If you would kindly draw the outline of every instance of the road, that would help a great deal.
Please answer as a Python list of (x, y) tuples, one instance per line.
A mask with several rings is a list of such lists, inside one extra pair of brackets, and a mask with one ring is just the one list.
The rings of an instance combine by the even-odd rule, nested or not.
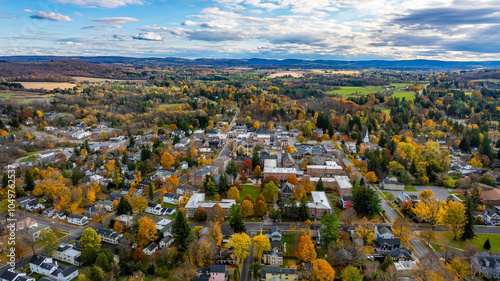
[[(224, 146), (220, 153), (218, 157), (225, 157), (230, 155), (230, 151), (228, 147), (229, 146), (229, 142), (227, 142)], [(230, 130), (234, 127), (237, 118), (240, 113), (240, 109), (238, 107), (236, 110), (236, 113), (231, 122), (226, 132), (232, 131)]]

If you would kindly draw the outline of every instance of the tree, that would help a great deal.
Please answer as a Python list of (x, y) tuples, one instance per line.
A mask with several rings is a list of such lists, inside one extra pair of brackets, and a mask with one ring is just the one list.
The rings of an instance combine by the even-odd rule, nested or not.
[(483, 245), (483, 248), (487, 250), (490, 250), (491, 248), (491, 246), (489, 238), (487, 238), (487, 239)]
[(435, 193), (431, 190), (424, 190), (419, 193), (419, 195), (420, 199), (424, 199), (431, 198)]
[(253, 126), (255, 129), (259, 129), (260, 127), (260, 123), (257, 121), (255, 121)]
[(463, 241), (472, 239), (475, 237), (475, 233), (474, 228), (476, 221), (475, 216), (474, 218), (475, 205), (472, 198), (468, 196), (465, 199), (465, 213), (466, 225), (465, 223), (464, 228), (461, 239), (463, 240)]
[(176, 244), (178, 245), (179, 249), (184, 250), (187, 248), (187, 238), (191, 230), (187, 222), (186, 216), (184, 211), (182, 210), (178, 210), (176, 216), (175, 221), (173, 225), (172, 230)]
[(443, 222), (447, 227), (451, 229), (454, 235), (454, 240), (456, 240), (458, 235), (462, 234), (467, 221), (465, 214), (465, 207), (462, 203), (458, 202), (449, 201), (445, 209), (443, 216)]
[(260, 177), (262, 172), (261, 168), (258, 164), (254, 169), (253, 171), (255, 176), (258, 177)]
[(460, 280), (464, 280), (466, 277), (470, 275), (470, 267), (468, 263), (464, 260), (459, 258), (453, 258), (450, 263), (449, 268)]
[(313, 268), (314, 272), (315, 280), (320, 281), (330, 281), (335, 279), (335, 271), (327, 261), (323, 259), (318, 259), (314, 261)]
[(229, 189), (230, 185), (229, 186), (229, 181), (226, 174), (225, 173), (221, 173), (223, 174), (220, 174), (218, 185), (217, 184), (218, 190), (218, 194), (222, 195), (227, 193)]
[(134, 211), (138, 211), (139, 213), (143, 213), (148, 207), (148, 203), (147, 199), (141, 196), (137, 196), (139, 197), (134, 197), (132, 200), (131, 205)]
[(253, 215), (254, 211), (254, 206), (251, 202), (247, 200), (243, 200), (241, 204), (241, 213), (244, 219), (245, 218), (246, 218), (252, 215)]
[(363, 280), (363, 276), (358, 268), (351, 266), (345, 267), (342, 271), (341, 275), (342, 281), (361, 281)]
[(222, 234), (220, 224), (219, 222), (215, 223), (211, 222), (208, 225), (209, 231), (216, 245), (220, 247), (221, 246), (222, 238)]
[(215, 194), (216, 192), (217, 186), (211, 174), (210, 174), (205, 177), (204, 185), (203, 183), (204, 190), (207, 196), (211, 196)]
[(206, 209), (201, 206), (198, 206), (195, 211), (193, 218), (198, 221), (205, 221), (207, 219), (207, 215), (205, 210)]
[(95, 281), (103, 281), (106, 279), (106, 275), (101, 267), (100, 267), (96, 265), (92, 265), (90, 268), (89, 273), (89, 279)]
[(103, 269), (102, 270), (107, 272), (108, 271), (110, 270), (110, 264), (108, 258), (105, 253), (99, 253), (95, 261), (95, 265), (96, 265)]
[(300, 240), (296, 254), (297, 258), (302, 261), (310, 263), (314, 261), (315, 260), (317, 256), (314, 245), (311, 240), (311, 236), (307, 235), (301, 235)]
[(420, 232), (420, 237), (428, 244), (429, 244), (435, 240), (436, 236), (435, 232), (431, 229), (427, 229)]
[[(248, 194), (243, 198), (243, 202), (245, 200), (247, 200), (251, 202), (253, 203), (251, 204), (255, 204), (255, 202), (253, 198), (250, 194)], [(261, 195), (260, 193), (259, 195)]]
[(372, 241), (376, 238), (376, 234), (374, 232), (374, 224), (365, 219), (363, 219), (360, 224), (356, 227), (356, 233), (363, 239), (364, 243), (372, 243)]
[(208, 219), (213, 222), (221, 222), (223, 221), (225, 217), (225, 213), (221, 206), (217, 203), (210, 209), (208, 216)]
[(305, 194), (311, 194), (311, 192), (315, 190), (313, 185), (309, 177), (303, 177), (300, 182), (299, 186), (307, 193)]
[(34, 178), (31, 172), (28, 169), (25, 174), (25, 182), (26, 186), (24, 190), (27, 192), (30, 191), (34, 190), (35, 186)]
[(340, 226), (339, 226), (337, 218), (334, 212), (331, 213), (333, 214), (324, 214), (321, 220), (322, 228), (321, 226), (322, 236), (322, 240), (324, 247), (326, 247), (332, 242), (337, 243), (340, 237), (338, 233)]
[(378, 180), (377, 177), (373, 171), (367, 172), (365, 176), (366, 178), (370, 183), (374, 183)]
[(153, 220), (147, 217), (143, 217), (138, 220), (138, 226), (136, 236), (135, 234), (137, 244), (138, 246), (142, 246), (148, 244), (152, 241), (153, 241), (157, 239), (157, 235), (156, 224)]
[(175, 162), (175, 160), (173, 156), (169, 153), (168, 152), (164, 152), (162, 155), (160, 163), (161, 163), (163, 169), (167, 170), (170, 169)]
[(444, 213), (444, 205), (442, 201), (438, 199), (432, 198), (428, 198), (423, 200), (416, 203), (412, 209), (412, 212), (418, 217), (423, 220), (430, 222), (433, 230), (435, 226), (439, 225), (442, 221)]
[(257, 197), (256, 201), (254, 202), (257, 203), (259, 201), (261, 201), (265, 203), (266, 203), (266, 201), (263, 195), (261, 194), (260, 193)]
[(38, 244), (43, 248), (45, 248), (46, 254), (48, 256), (52, 256), (52, 252), (58, 248), (60, 243), (55, 233), (50, 229), (45, 228), (41, 230), (38, 240), (35, 242)]
[(380, 201), (381, 200), (377, 193), (372, 189), (366, 186), (362, 186), (358, 183), (354, 183), (352, 190), (352, 196), (351, 200), (353, 204), (353, 207), (356, 211), (358, 215), (367, 217), (369, 219), (373, 218), (377, 213), (381, 212)]
[(394, 235), (400, 237), (402, 241), (409, 242), (412, 232), (411, 228), (409, 224), (406, 219), (398, 217), (393, 222), (393, 227), (392, 227)]
[(260, 158), (258, 150), (257, 150), (255, 146), (252, 153), (252, 158), (251, 163), (252, 161), (252, 167), (254, 167), (254, 168), (259, 165), (260, 165)]
[(387, 255), (384, 260), (380, 265), (380, 269), (384, 271), (386, 271), (387, 270), (389, 266), (394, 264), (393, 257), (392, 259), (391, 255)]
[(240, 210), (240, 207), (237, 205), (232, 205), (230, 211), (230, 220), (229, 224), (232, 229), (233, 227), (234, 232), (237, 233), (242, 233), (246, 232), (245, 224), (244, 224)]
[(352, 206), (352, 204), (350, 208), (345, 207), (347, 208), (341, 213), (340, 219), (345, 225), (346, 229), (348, 229), (353, 225), (353, 221), (356, 220), (357, 217), (356, 212)]
[(270, 181), (264, 185), (264, 190), (263, 188), (262, 194), (268, 203), (274, 203), (277, 198), (279, 191), (279, 189), (273, 181)]
[(118, 222), (115, 222), (113, 226), (113, 230), (119, 233), (123, 233), (123, 226), (120, 222), (116, 221)]
[(255, 215), (259, 217), (263, 217), (267, 212), (267, 206), (265, 202), (266, 201), (258, 200), (257, 199), (255, 206)]
[(249, 236), (245, 233), (237, 233), (232, 237), (231, 237), (226, 245), (227, 249), (228, 248), (234, 247), (234, 254), (237, 258), (237, 260), (240, 264), (249, 254), (249, 251), (251, 243), (251, 240)]
[(95, 230), (89, 227), (83, 231), (83, 232), (81, 237), (79, 241), (81, 249), (84, 249), (88, 247), (94, 248), (96, 250), (100, 249), (101, 245), (101, 241), (100, 237), (96, 232)]
[(239, 269), (239, 265), (236, 265), (234, 271), (233, 275), (234, 277), (234, 281), (240, 281), (241, 277), (240, 271)]
[(97, 257), (97, 250), (91, 247), (88, 247), (84, 249), (81, 254), (81, 258), (83, 265), (90, 265), (94, 263)]
[(316, 191), (325, 191), (324, 183), (323, 182), (321, 177), (320, 177), (316, 185)]
[(132, 207), (129, 202), (125, 196), (122, 196), (119, 203), (117, 207), (117, 211), (116, 212), (117, 216), (119, 216), (123, 214), (131, 214), (132, 212)]
[(270, 250), (271, 246), (269, 238), (264, 235), (265, 234), (261, 234), (254, 237), (252, 243), (254, 246), (254, 252), (258, 259), (259, 262), (262, 258), (263, 252), (268, 251)]
[(238, 172), (238, 170), (235, 161), (231, 159), (226, 168), (225, 172), (228, 174), (232, 175), (234, 179), (236, 179)]
[(288, 183), (293, 184), (291, 185), (295, 185), (299, 182), (297, 176), (294, 174), (290, 175), (287, 178)]

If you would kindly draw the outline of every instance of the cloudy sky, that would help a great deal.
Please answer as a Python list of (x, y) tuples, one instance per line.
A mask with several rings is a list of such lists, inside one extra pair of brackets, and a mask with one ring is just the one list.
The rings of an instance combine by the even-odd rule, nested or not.
[(166, 57), (170, 56), (192, 58), (204, 57), (219, 58), (285, 58), (359, 60), (372, 59), (429, 59), (452, 60), (500, 60), (500, 0), (165, 0), (0, 0), (0, 55), (111, 55), (145, 57), (154, 56)]

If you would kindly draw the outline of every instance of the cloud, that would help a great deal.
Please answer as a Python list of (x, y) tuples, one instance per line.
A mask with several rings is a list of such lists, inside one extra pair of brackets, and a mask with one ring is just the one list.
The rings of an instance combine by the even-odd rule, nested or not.
[(93, 21), (106, 23), (112, 25), (116, 25), (125, 24), (131, 22), (140, 22), (141, 20), (135, 18), (127, 17), (110, 17), (108, 18), (102, 18), (91, 20)]
[(34, 12), (30, 9), (24, 9), (24, 12), (30, 12), (28, 13)]
[(434, 8), (414, 10), (410, 10), (408, 14), (397, 18), (393, 22), (404, 26), (417, 25), (454, 26), (468, 24), (496, 24), (500, 23), (500, 8), (489, 8), (471, 9), (448, 7), (444, 7), (442, 8)]
[(59, 3), (70, 4), (76, 5), (84, 7), (94, 7), (111, 8), (115, 8), (124, 6), (129, 5), (144, 5), (143, 1), (139, 0), (54, 0)]
[(132, 36), (133, 39), (139, 40), (156, 41), (162, 41), (163, 39), (161, 36), (155, 33), (151, 32), (145, 32), (147, 33), (143, 33), (137, 34)]
[(113, 25), (105, 24), (103, 25), (95, 25), (83, 27), (80, 29), (87, 30), (100, 30), (104, 28), (120, 28), (123, 26), (119, 25)]
[(84, 15), (77, 11), (76, 11), (73, 13), (77, 16), (84, 17)]
[(43, 19), (55, 21), (74, 21), (68, 16), (66, 16), (58, 13), (50, 12), (39, 11), (34, 15), (31, 16), (31, 18), (36, 19)]
[(187, 20), (181, 23), (182, 26), (194, 26), (200, 24), (198, 23), (193, 21)]

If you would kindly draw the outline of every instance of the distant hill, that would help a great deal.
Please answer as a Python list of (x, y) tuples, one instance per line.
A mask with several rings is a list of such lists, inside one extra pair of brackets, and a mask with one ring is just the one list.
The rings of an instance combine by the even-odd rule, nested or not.
[(145, 58), (106, 56), (89, 57), (83, 56), (0, 56), (0, 63), (10, 62), (33, 63), (37, 63), (55, 61), (69, 61), (73, 60), (78, 61), (101, 64), (135, 65), (139, 64), (154, 65), (173, 65), (223, 67), (253, 67), (276, 68), (290, 67), (291, 68), (318, 68), (341, 69), (365, 69), (369, 68), (382, 69), (409, 70), (440, 70), (486, 68), (496, 68), (500, 67), (500, 61), (470, 61), (466, 62), (456, 61), (422, 60), (396, 60), (392, 61), (380, 60), (358, 61), (324, 60), (316, 60), (282, 59), (284, 60), (255, 58), (247, 59), (216, 59), (206, 58), (192, 59), (169, 57), (164, 58), (156, 57)]

